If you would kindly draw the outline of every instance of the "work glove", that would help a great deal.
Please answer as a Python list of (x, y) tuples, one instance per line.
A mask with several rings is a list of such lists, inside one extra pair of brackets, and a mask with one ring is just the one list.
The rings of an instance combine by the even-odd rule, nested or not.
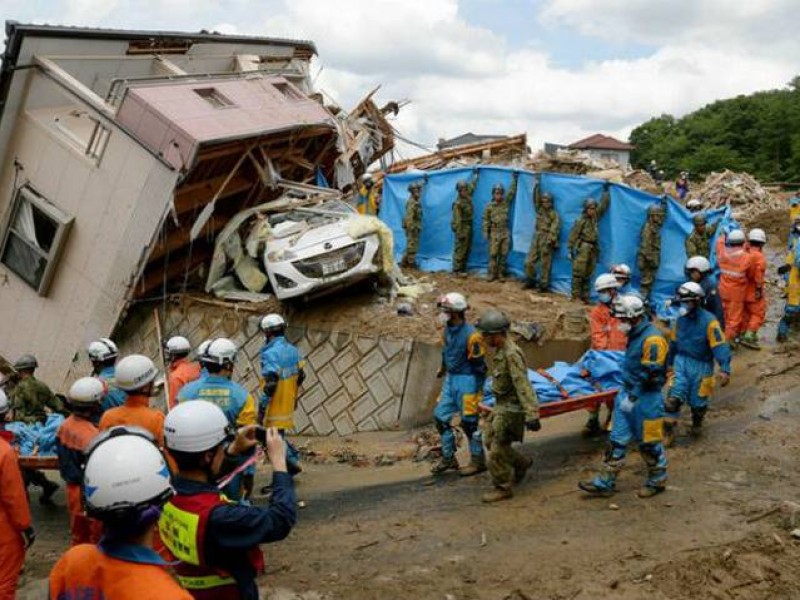
[(526, 429), (529, 431), (536, 432), (541, 429), (541, 423), (539, 418), (533, 418), (526, 421)]
[(784, 265), (779, 266), (777, 270), (778, 274), (783, 275), (784, 275), (790, 272), (792, 266), (788, 265), (784, 264)]
[(631, 400), (630, 396), (626, 396), (619, 404), (619, 409), (622, 413), (629, 414), (633, 411), (634, 406), (635, 402)]
[(36, 537), (35, 531), (33, 527), (30, 527), (21, 532), (24, 543), (24, 547), (26, 550), (32, 546), (35, 541)]

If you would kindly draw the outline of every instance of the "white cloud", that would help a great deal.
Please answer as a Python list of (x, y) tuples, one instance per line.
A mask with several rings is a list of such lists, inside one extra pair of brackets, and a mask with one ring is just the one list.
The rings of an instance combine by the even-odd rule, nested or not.
[[(314, 69), (322, 68), (317, 84), (346, 108), (380, 83), (379, 99), (409, 99), (413, 102), (401, 112), (396, 124), (406, 136), (427, 144), (468, 131), (511, 134), (526, 131), (534, 148), (545, 141), (566, 142), (600, 131), (625, 138), (635, 124), (665, 112), (681, 115), (715, 99), (781, 86), (799, 72), (800, 41), (793, 0), (764, 0), (747, 3), (734, 0), (677, 0), (668, 3), (645, 0), (545, 0), (539, 14), (542, 26), (573, 30), (600, 40), (615, 42), (622, 52), (631, 42), (655, 48), (649, 57), (586, 61), (580, 68), (565, 68), (555, 65), (547, 48), (535, 39), (526, 48), (510, 47), (502, 33), (464, 20), (457, 0), (137, 0), (62, 0), (44, 18), (56, 23), (64, 22), (64, 15), (82, 15), (93, 25), (182, 30), (215, 29), (224, 32), (312, 39), (321, 53)], [(482, 9), (493, 10), (491, 1)]]

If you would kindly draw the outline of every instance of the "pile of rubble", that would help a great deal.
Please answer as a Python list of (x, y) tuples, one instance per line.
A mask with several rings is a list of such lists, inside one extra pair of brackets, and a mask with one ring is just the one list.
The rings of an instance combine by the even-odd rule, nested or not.
[(592, 172), (616, 170), (621, 172), (619, 163), (611, 159), (602, 159), (591, 156), (587, 153), (580, 150), (559, 149), (553, 155), (542, 151), (537, 152), (528, 163), (527, 167), (531, 170), (542, 172), (553, 172), (580, 175), (585, 175)]
[[(457, 146), (414, 158), (393, 163), (385, 173), (397, 173), (409, 170), (433, 170), (471, 166), (481, 164), (493, 164), (513, 166), (520, 168), (528, 168), (528, 156), (529, 152), (526, 134), (519, 135), (500, 139)], [(376, 173), (375, 177), (378, 181), (383, 178), (383, 173)]]
[(749, 218), (773, 210), (781, 208), (781, 203), (779, 199), (771, 195), (757, 180), (747, 173), (739, 173), (728, 170), (720, 172), (713, 172), (708, 175), (700, 188), (692, 191), (689, 197), (700, 199), (707, 208), (716, 208), (729, 204), (736, 218)]
[(662, 194), (664, 191), (662, 185), (656, 182), (650, 174), (644, 170), (639, 169), (628, 172), (622, 177), (622, 182), (631, 187), (654, 194)]

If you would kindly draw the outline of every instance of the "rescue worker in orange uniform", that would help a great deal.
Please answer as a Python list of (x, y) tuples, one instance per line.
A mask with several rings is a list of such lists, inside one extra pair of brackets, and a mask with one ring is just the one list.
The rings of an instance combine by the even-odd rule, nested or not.
[(735, 229), (726, 235), (718, 235), (716, 251), (718, 264), (720, 271), (719, 294), (722, 301), (725, 320), (725, 336), (733, 349), (738, 343), (740, 334), (743, 330), (744, 311), (748, 285), (748, 275), (751, 259), (745, 244), (745, 233), (739, 229)]
[(201, 374), (201, 365), (197, 362), (188, 361), (188, 356), (191, 351), (191, 344), (187, 338), (180, 336), (174, 336), (166, 342), (166, 351), (169, 361), (168, 387), (169, 391), (168, 405), (170, 410), (176, 406), (179, 392), (187, 383), (194, 381), (200, 378)]
[(94, 424), (95, 415), (101, 411), (101, 404), (106, 394), (106, 387), (100, 379), (93, 377), (84, 377), (73, 383), (68, 393), (68, 400), (73, 413), (61, 425), (57, 433), (56, 444), (60, 475), (66, 483), (66, 496), (70, 522), (71, 546), (86, 543), (97, 543), (102, 533), (102, 525), (97, 521), (86, 517), (83, 505), (81, 486), (85, 456), (84, 452), (100, 432)]
[(167, 570), (168, 565), (153, 549), (154, 526), (160, 516), (163, 505), (173, 495), (167, 463), (148, 432), (135, 427), (116, 427), (99, 435), (88, 451), (84, 473), (83, 490), (88, 514), (102, 522), (105, 534), (98, 544), (80, 544), (69, 549), (54, 566), (49, 576), (49, 597), (53, 600), (101, 599), (114, 600), (192, 600), (192, 596), (173, 579)]
[(279, 541), (287, 537), (296, 521), (296, 500), (292, 478), (287, 471), (285, 443), (276, 428), (264, 429), (267, 454), (273, 469), (272, 492), (268, 507), (231, 504), (221, 494), (215, 480), (230, 467), (236, 464), (236, 457), (251, 454), (257, 443), (255, 424), (243, 427), (233, 435), (227, 418), (221, 409), (211, 402), (196, 400), (179, 404), (167, 417), (165, 423), (166, 443), (179, 468), (173, 482), (177, 493), (165, 506), (159, 522), (160, 537), (179, 562), (176, 566), (177, 577), (197, 600), (258, 600), (259, 594), (255, 579), (264, 569), (264, 559), (258, 544)]
[[(596, 350), (604, 350), (625, 351), (627, 344), (627, 334), (620, 329), (621, 321), (612, 315), (612, 309), (613, 301), (617, 298), (620, 281), (615, 275), (610, 273), (598, 276), (595, 282), (595, 290), (598, 296), (598, 302), (590, 312), (589, 317), (591, 337), (591, 349)], [(588, 438), (600, 434), (603, 430), (599, 421), (599, 407), (589, 410), (589, 417), (584, 427), (582, 434)]]
[(149, 406), (150, 399), (153, 394), (154, 382), (158, 373), (153, 362), (146, 356), (134, 354), (121, 359), (116, 367), (116, 385), (128, 394), (125, 402), (122, 406), (110, 409), (103, 414), (99, 424), (100, 432), (116, 426), (136, 426), (148, 431), (155, 439), (159, 447), (163, 447), (163, 430), (164, 414), (160, 411)]
[[(19, 576), (24, 563), (25, 553), (35, 539), (25, 485), (18, 464), (17, 454), (4, 436), (0, 436), (0, 600), (14, 600)], [(9, 409), (9, 402), (4, 392), (0, 389), (0, 419), (4, 419)]]
[(748, 273), (748, 283), (743, 323), (743, 334), (741, 338), (742, 345), (754, 349), (761, 349), (758, 333), (766, 319), (767, 304), (764, 289), (766, 270), (767, 266), (765, 257), (762, 250), (767, 240), (765, 232), (761, 229), (751, 229), (748, 234), (750, 265)]

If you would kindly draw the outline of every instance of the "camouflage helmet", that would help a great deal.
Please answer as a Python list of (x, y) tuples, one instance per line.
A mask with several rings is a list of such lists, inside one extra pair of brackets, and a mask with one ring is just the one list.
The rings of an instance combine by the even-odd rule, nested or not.
[(422, 185), (419, 181), (415, 181), (408, 185), (408, 191), (422, 190)]
[(503, 184), (497, 183), (492, 188), (492, 193), (501, 192), (502, 194), (505, 190), (505, 186), (504, 188)]
[(592, 208), (597, 208), (598, 205), (597, 200), (591, 197), (587, 197), (589, 198), (586, 198), (583, 204), (583, 208), (585, 209)]
[(654, 204), (648, 207), (648, 215), (664, 215), (665, 211), (662, 205), (658, 204)]
[(510, 322), (507, 316), (498, 310), (494, 309), (489, 309), (482, 314), (477, 324), (477, 329), (481, 332), (485, 334), (503, 333), (508, 331), (510, 327)]
[(38, 368), (38, 362), (35, 356), (31, 354), (25, 354), (20, 357), (15, 362), (13, 366), (16, 371), (32, 370)]
[(552, 204), (553, 198), (552, 193), (546, 192), (541, 195), (541, 200), (547, 200), (551, 202)]
[(707, 221), (705, 215), (701, 214), (695, 214), (692, 220), (695, 225), (705, 225)]
[(462, 179), (457, 182), (455, 187), (457, 191), (460, 191), (467, 188), (468, 187), (468, 183), (467, 181)]

